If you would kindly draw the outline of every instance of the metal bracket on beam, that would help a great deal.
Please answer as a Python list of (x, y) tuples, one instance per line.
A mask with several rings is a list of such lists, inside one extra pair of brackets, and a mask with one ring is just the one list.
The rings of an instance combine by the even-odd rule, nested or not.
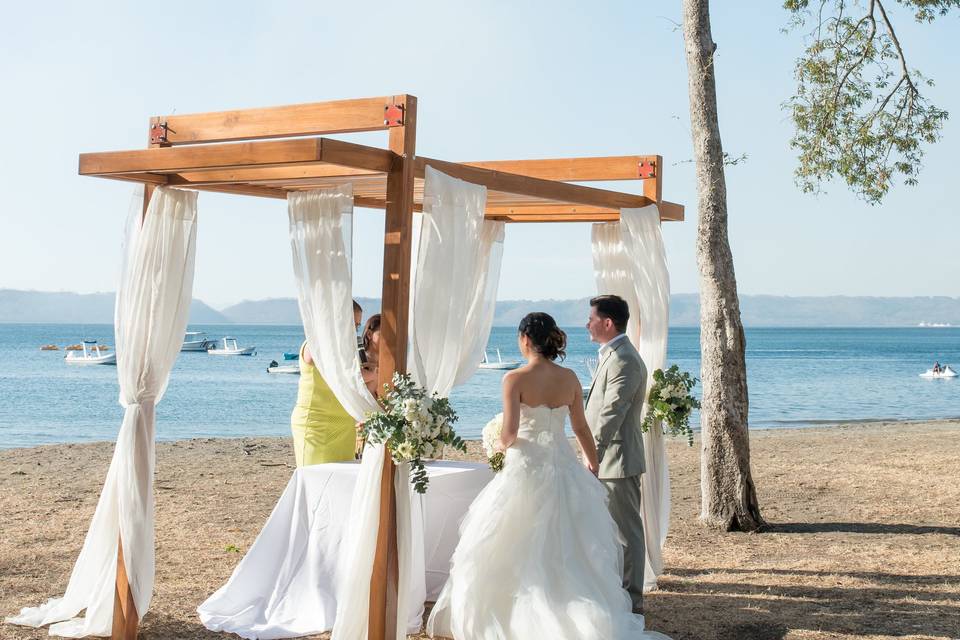
[(150, 144), (164, 144), (168, 143), (167, 133), (168, 131), (168, 126), (166, 121), (160, 122), (152, 123), (150, 127)]
[(386, 105), (384, 112), (384, 125), (390, 127), (402, 126), (404, 123), (404, 106), (393, 104), (391, 105)]
[(638, 167), (640, 179), (656, 178), (656, 161), (640, 161)]

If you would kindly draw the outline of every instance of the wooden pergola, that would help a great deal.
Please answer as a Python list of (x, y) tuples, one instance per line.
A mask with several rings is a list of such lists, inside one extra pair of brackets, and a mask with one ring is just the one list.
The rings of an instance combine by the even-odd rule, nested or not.
[[(683, 221), (684, 206), (662, 200), (662, 157), (654, 155), (473, 162), (449, 162), (416, 155), (417, 99), (412, 95), (382, 97), (187, 115), (156, 116), (150, 119), (148, 149), (80, 154), (79, 174), (144, 183), (144, 214), (155, 186), (168, 186), (241, 195), (285, 199), (290, 192), (353, 185), (354, 205), (385, 210), (380, 369), (380, 383), (389, 383), (395, 371), (406, 371), (408, 305), (413, 212), (422, 210), (424, 172), (428, 165), (451, 176), (487, 187), (486, 218), (508, 222), (618, 222), (621, 209), (658, 204), (661, 220)], [(379, 537), (371, 582), (369, 640), (392, 640), (396, 634), (397, 580), (396, 517), (393, 462), (386, 456), (381, 482), (381, 499)], [(138, 616), (126, 577), (120, 544), (112, 637), (131, 639), (137, 636)], [(321, 137), (330, 134), (388, 130), (390, 143), (386, 149)], [(643, 180), (643, 196), (570, 183), (572, 182)]]

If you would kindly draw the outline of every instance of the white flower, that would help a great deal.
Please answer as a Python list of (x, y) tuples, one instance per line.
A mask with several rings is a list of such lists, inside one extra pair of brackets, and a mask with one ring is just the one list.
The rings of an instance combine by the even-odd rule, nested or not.
[(434, 446), (429, 442), (425, 442), (422, 447), (422, 454), (426, 457), (432, 457), (434, 450)]
[(445, 424), (441, 427), (441, 432), (444, 437), (449, 436), (451, 432), (451, 430), (449, 426)]
[(498, 414), (489, 422), (485, 426), (482, 431), (482, 439), (485, 452), (488, 458), (492, 457), (495, 452), (494, 448), (501, 435), (502, 427), (502, 414)]
[(432, 407), (435, 401), (431, 397), (427, 396), (422, 399), (420, 403), (424, 411), (429, 411)]
[(416, 451), (412, 443), (406, 441), (397, 446), (395, 453), (397, 457), (404, 461), (412, 460), (416, 456)]

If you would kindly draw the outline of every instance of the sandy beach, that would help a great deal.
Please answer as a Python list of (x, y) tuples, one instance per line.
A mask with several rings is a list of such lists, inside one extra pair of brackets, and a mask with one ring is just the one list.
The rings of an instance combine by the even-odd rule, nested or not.
[[(658, 591), (647, 599), (648, 626), (676, 638), (787, 639), (837, 638), (960, 638), (960, 421), (852, 424), (810, 429), (753, 431), (753, 468), (763, 512), (771, 527), (763, 534), (723, 534), (702, 529), (696, 522), (699, 500), (698, 448), (676, 441), (669, 444), (673, 490), (672, 526), (665, 553), (667, 569)], [(256, 536), (293, 470), (293, 454), (286, 439), (261, 438), (165, 442), (157, 445), (157, 570), (155, 598), (142, 626), (142, 638), (219, 638), (199, 625), (194, 608), (223, 583)], [(114, 444), (98, 443), (0, 451), (0, 616), (62, 593), (89, 524)], [(47, 631), (0, 625), (0, 638), (47, 638)], [(474, 442), (469, 457), (478, 458)]]

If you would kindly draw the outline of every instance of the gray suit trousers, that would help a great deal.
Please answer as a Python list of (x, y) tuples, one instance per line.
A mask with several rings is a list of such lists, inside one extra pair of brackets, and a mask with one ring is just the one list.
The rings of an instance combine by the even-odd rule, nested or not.
[(631, 598), (634, 612), (642, 613), (645, 560), (645, 541), (641, 513), (641, 497), (640, 484), (642, 475), (623, 478), (602, 480), (609, 493), (608, 509), (618, 527), (625, 542), (624, 551), (624, 565), (623, 586), (628, 591)]

